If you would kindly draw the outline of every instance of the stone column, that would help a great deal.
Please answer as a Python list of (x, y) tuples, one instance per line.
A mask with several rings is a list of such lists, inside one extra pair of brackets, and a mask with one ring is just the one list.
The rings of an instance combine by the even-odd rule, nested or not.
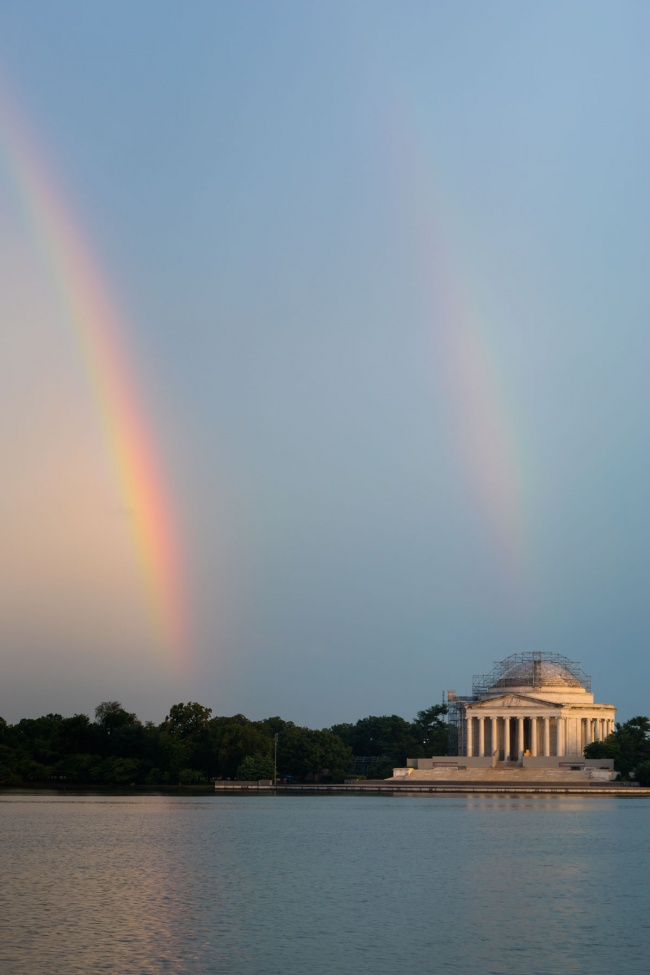
[[(499, 738), (498, 731), (499, 726), (498, 721), (499, 721), (498, 717), (494, 716), (491, 719), (491, 751), (493, 756), (495, 751), (499, 752), (499, 746), (498, 742)], [(497, 761), (499, 757), (497, 753)]]
[(564, 743), (565, 731), (565, 719), (561, 717), (556, 718), (557, 734), (557, 748), (556, 746), (557, 757), (563, 757), (565, 753)]
[(581, 719), (577, 717), (573, 719), (574, 737), (575, 747), (574, 754), (581, 754)]
[(467, 744), (466, 751), (466, 757), (473, 757), (473, 743), (472, 739), (473, 723), (472, 717), (468, 716), (466, 720), (466, 740)]
[(479, 720), (479, 752), (478, 750), (479, 757), (485, 757), (485, 717), (481, 716), (478, 720)]
[(592, 725), (591, 718), (585, 718), (585, 745), (591, 744), (593, 740), (592, 733)]
[(511, 730), (510, 717), (504, 717), (504, 760), (508, 761), (510, 757), (511, 741)]
[(523, 755), (524, 749), (524, 717), (518, 717), (518, 721), (517, 723), (518, 727), (517, 734), (518, 737), (517, 754), (518, 759), (520, 754)]
[(537, 756), (537, 718), (532, 716), (531, 721), (531, 756)]
[(550, 757), (550, 717), (544, 717), (544, 757)]

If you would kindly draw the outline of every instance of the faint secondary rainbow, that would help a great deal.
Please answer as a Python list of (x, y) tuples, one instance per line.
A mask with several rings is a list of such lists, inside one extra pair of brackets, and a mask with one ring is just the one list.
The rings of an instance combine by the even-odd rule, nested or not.
[(481, 317), (469, 300), (467, 286), (461, 287), (448, 262), (439, 262), (435, 279), (439, 286), (435, 299), (438, 314), (435, 347), (440, 352), (444, 386), (453, 417), (455, 439), (460, 458), (465, 468), (477, 506), (481, 511), (499, 552), (501, 565), (508, 578), (511, 593), (521, 599), (526, 568), (526, 535), (522, 457), (515, 425), (504, 394), (504, 381), (499, 373), (497, 356), (492, 353), (480, 323)]
[(76, 341), (96, 406), (122, 501), (130, 516), (134, 550), (139, 564), (156, 640), (171, 665), (178, 665), (187, 649), (186, 615), (177, 542), (172, 525), (171, 509), (134, 379), (122, 340), (122, 319), (108, 290), (97, 260), (71, 209), (19, 114), (10, 106), (5, 95), (0, 100), (0, 121), (5, 158)]
[(460, 238), (458, 214), (451, 214), (450, 194), (445, 192), (430, 150), (425, 152), (421, 126), (407, 96), (392, 101), (391, 126), (388, 154), (392, 171), (392, 181), (400, 201), (401, 211), (409, 215), (424, 307), (421, 311), (426, 325), (443, 412), (449, 416), (452, 446), (476, 511), (491, 540), (495, 565), (504, 579), (512, 611), (519, 614), (528, 610), (529, 557), (526, 522), (524, 453), (515, 410), (506, 395), (507, 384), (488, 314), (480, 307), (467, 265), (454, 250), (453, 239)]

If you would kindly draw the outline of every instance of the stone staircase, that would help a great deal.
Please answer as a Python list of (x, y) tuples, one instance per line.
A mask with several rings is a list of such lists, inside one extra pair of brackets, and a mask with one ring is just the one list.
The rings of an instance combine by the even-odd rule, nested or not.
[(579, 783), (611, 781), (610, 773), (605, 770), (595, 769), (572, 770), (552, 768), (527, 769), (514, 764), (501, 763), (495, 768), (467, 768), (459, 769), (446, 767), (423, 770), (412, 769), (410, 775), (396, 776), (386, 781), (416, 783), (423, 782), (474, 783), (510, 784), (547, 783)]

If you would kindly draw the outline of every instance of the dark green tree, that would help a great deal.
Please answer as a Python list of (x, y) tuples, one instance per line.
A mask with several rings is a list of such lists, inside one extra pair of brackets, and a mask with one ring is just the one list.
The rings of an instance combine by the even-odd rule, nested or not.
[(285, 720), (278, 716), (274, 716), (252, 723), (260, 730), (269, 737), (272, 738), (276, 733), (280, 733), (289, 728), (296, 727), (293, 722)]
[(195, 739), (205, 731), (212, 714), (212, 709), (195, 702), (177, 704), (171, 707), (165, 723), (170, 733), (185, 741)]
[(216, 762), (215, 766), (216, 776), (224, 778), (235, 778), (239, 767), (247, 756), (257, 755), (271, 759), (274, 739), (255, 724), (239, 714), (232, 717), (221, 717), (213, 719), (211, 723), (211, 734)]
[(236, 772), (236, 778), (241, 781), (256, 781), (262, 779), (272, 779), (274, 770), (273, 760), (267, 756), (258, 754), (246, 756)]
[(639, 764), (636, 769), (636, 778), (640, 786), (645, 787), (650, 787), (650, 760), (648, 761), (644, 761)]
[(72, 753), (88, 754), (92, 753), (97, 749), (98, 743), (97, 729), (90, 721), (89, 717), (85, 714), (76, 714), (68, 718), (63, 718), (59, 730), (59, 738), (62, 750), (65, 755)]
[(213, 750), (211, 746), (210, 722), (212, 710), (196, 702), (174, 704), (160, 728), (160, 746), (164, 764), (172, 779), (177, 781), (182, 769), (186, 775), (193, 770), (198, 773), (198, 778), (209, 777), (212, 773), (211, 767), (214, 763)]
[(12, 730), (11, 739), (16, 750), (22, 776), (29, 781), (44, 781), (52, 776), (54, 767), (62, 756), (61, 730), (63, 719), (61, 714), (50, 714), (34, 719), (22, 719)]
[(421, 740), (423, 732), (397, 714), (388, 716), (369, 716), (358, 721), (353, 725), (348, 724), (336, 725), (328, 729), (350, 747), (354, 756), (372, 757), (378, 760), (375, 767), (379, 769), (378, 776), (386, 769), (405, 765), (407, 756), (418, 757), (424, 754)]
[(413, 723), (414, 732), (419, 741), (423, 754), (414, 754), (410, 757), (425, 757), (445, 755), (448, 753), (448, 726), (444, 718), (448, 711), (447, 705), (432, 705), (427, 709), (418, 711)]
[(351, 748), (343, 743), (338, 736), (329, 731), (319, 731), (295, 726), (280, 734), (278, 744), (278, 765), (283, 774), (290, 774), (299, 778), (318, 778), (327, 773), (338, 778), (350, 768), (352, 753)]
[(134, 713), (127, 712), (118, 701), (110, 701), (101, 703), (95, 710), (95, 714), (97, 734), (97, 750), (105, 758), (117, 757), (127, 759), (141, 759), (144, 741), (144, 730), (142, 724)]
[(19, 760), (15, 750), (4, 744), (0, 744), (0, 786), (5, 786), (18, 785), (22, 780), (19, 764)]
[(607, 758), (614, 759), (614, 768), (624, 776), (629, 776), (639, 767), (646, 762), (650, 761), (650, 718), (642, 716), (637, 716), (624, 723), (616, 725), (616, 730), (603, 741), (593, 742), (585, 748), (585, 758)]

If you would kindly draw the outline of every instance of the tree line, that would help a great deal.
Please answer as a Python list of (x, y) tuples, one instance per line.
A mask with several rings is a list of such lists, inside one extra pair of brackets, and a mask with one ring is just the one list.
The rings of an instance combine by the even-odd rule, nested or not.
[(440, 704), (419, 712), (411, 723), (397, 715), (374, 716), (320, 730), (300, 726), (276, 716), (253, 722), (243, 715), (213, 716), (212, 709), (195, 702), (174, 704), (162, 723), (142, 722), (115, 700), (99, 704), (92, 722), (86, 713), (66, 717), (51, 713), (36, 719), (24, 719), (12, 726), (0, 717), (0, 786), (42, 783), (101, 786), (207, 784), (216, 779), (272, 778), (276, 753), (278, 777), (298, 780), (342, 781), (356, 769), (362, 756), (373, 779), (390, 776), (393, 767), (405, 765), (406, 758), (446, 753), (447, 745), (446, 708)]
[[(207, 784), (216, 779), (270, 779), (273, 774), (277, 735), (277, 771), (280, 778), (339, 782), (361, 772), (371, 778), (386, 778), (409, 758), (448, 754), (448, 726), (445, 721), (446, 707), (438, 704), (419, 712), (411, 722), (397, 715), (373, 716), (319, 730), (299, 726), (278, 716), (254, 722), (241, 714), (213, 717), (211, 709), (196, 702), (174, 704), (162, 723), (142, 722), (116, 701), (102, 702), (95, 710), (94, 722), (85, 713), (66, 717), (52, 713), (36, 719), (23, 719), (12, 726), (0, 717), (0, 786), (42, 783), (96, 786)], [(650, 786), (650, 718), (639, 716), (619, 725), (607, 739), (589, 744), (584, 752), (587, 758), (613, 758), (615, 768), (622, 776)]]

